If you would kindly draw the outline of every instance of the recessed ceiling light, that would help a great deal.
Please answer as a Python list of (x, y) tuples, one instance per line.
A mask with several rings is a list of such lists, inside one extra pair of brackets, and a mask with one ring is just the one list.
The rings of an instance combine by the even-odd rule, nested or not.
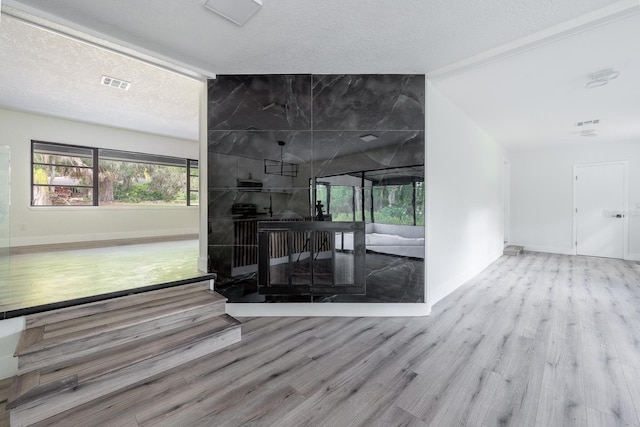
[(361, 135), (360, 138), (363, 141), (368, 143), (374, 141), (378, 139), (378, 136), (373, 134), (364, 134), (366, 135)]
[(610, 81), (618, 77), (620, 73), (612, 68), (608, 68), (606, 69), (600, 70), (589, 75), (590, 82), (589, 80), (585, 87), (589, 89), (606, 85)]
[(128, 90), (130, 87), (131, 83), (118, 79), (111, 77), (102, 75), (101, 84), (112, 87), (124, 90)]
[(593, 137), (597, 136), (595, 129), (586, 129), (581, 131), (580, 132), (580, 136), (587, 137)]
[(205, 0), (204, 7), (229, 20), (240, 26), (247, 22), (262, 6), (262, 0)]

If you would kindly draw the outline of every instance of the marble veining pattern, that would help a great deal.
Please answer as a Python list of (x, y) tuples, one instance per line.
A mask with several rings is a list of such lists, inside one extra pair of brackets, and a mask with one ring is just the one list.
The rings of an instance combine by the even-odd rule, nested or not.
[(209, 111), (208, 130), (306, 130), (310, 129), (311, 113), (311, 75), (256, 75), (234, 76), (220, 75), (214, 80), (209, 80), (208, 91), (208, 105)]
[[(245, 205), (255, 209), (249, 220), (256, 221), (296, 218), (310, 220), (316, 213), (315, 201), (327, 204), (327, 193), (319, 198), (311, 191), (312, 183), (338, 177), (353, 187), (353, 209), (362, 212), (364, 194), (373, 194), (363, 187), (363, 173), (372, 171), (389, 182), (409, 184), (424, 181), (425, 109), (425, 79), (423, 75), (364, 75), (221, 75), (209, 82), (208, 175), (208, 247), (211, 271), (218, 273), (220, 289), (232, 301), (259, 301), (253, 296), (256, 281), (252, 258), (258, 250), (237, 222), (238, 216), (233, 214), (234, 206)], [(307, 300), (327, 302), (349, 301), (376, 302), (424, 302), (424, 285), (422, 260), (399, 257), (386, 257), (389, 271), (402, 272), (396, 277), (391, 274), (376, 274), (378, 258), (372, 253), (368, 266), (373, 285), (368, 296), (306, 296)], [(280, 176), (265, 170), (265, 159), (296, 165), (296, 176)], [(248, 182), (256, 183), (257, 188), (248, 190), (241, 185)], [(415, 169), (420, 176), (409, 175), (408, 169)], [(299, 301), (301, 297), (296, 296), (280, 300)], [(386, 287), (381, 285), (383, 280), (392, 282)], [(246, 257), (238, 264), (238, 256)], [(385, 185), (382, 180), (376, 185)]]
[(321, 76), (313, 75), (313, 126), (315, 130), (425, 130), (425, 125), (425, 80), (424, 75), (327, 75)]

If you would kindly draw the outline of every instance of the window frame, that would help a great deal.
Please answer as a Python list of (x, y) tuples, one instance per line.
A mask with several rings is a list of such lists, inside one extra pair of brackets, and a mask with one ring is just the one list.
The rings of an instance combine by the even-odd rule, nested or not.
[[(184, 167), (186, 176), (186, 206), (197, 206), (199, 202), (199, 188), (191, 189), (191, 176), (197, 176), (199, 180), (199, 160), (194, 159), (121, 150), (92, 147), (70, 144), (37, 140), (31, 140), (31, 167), (30, 206), (37, 208), (78, 207), (100, 207), (99, 198), (99, 168), (100, 160), (106, 160), (139, 163), (146, 163), (155, 165)], [(35, 184), (34, 167), (40, 165), (47, 166), (48, 164), (35, 161), (35, 156), (38, 152), (36, 146), (43, 145), (54, 147), (60, 147), (60, 152), (54, 155), (73, 157), (73, 152), (65, 153), (62, 149), (77, 150), (85, 150), (91, 152), (92, 166), (72, 166), (92, 170), (92, 185), (44, 184)], [(34, 190), (36, 186), (51, 188), (61, 187), (66, 188), (92, 188), (92, 204), (54, 205), (56, 204), (40, 205), (34, 204)], [(192, 174), (192, 170), (198, 170), (197, 175)], [(170, 207), (168, 206), (157, 206), (157, 208)], [(192, 193), (196, 193), (196, 198), (192, 197)], [(56, 163), (51, 166), (58, 166)], [(101, 152), (105, 153), (101, 157)], [(192, 203), (197, 200), (197, 204)], [(85, 155), (80, 157), (89, 157)], [(170, 206), (174, 208), (178, 206)]]

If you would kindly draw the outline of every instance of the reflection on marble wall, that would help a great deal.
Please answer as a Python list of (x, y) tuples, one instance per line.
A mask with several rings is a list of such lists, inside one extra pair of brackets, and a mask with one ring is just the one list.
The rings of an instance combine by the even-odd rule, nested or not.
[(217, 80), (209, 80), (208, 91), (208, 130), (309, 130), (311, 119), (311, 75), (242, 75), (240, 76), (218, 76)]
[[(268, 296), (257, 293), (257, 243), (253, 230), (259, 221), (316, 220), (315, 197), (310, 185), (318, 178), (339, 175), (362, 176), (363, 171), (376, 171), (407, 167), (424, 165), (424, 130), (425, 80), (423, 75), (280, 75), (226, 76), (222, 75), (208, 85), (208, 200), (210, 270), (219, 273), (218, 291), (228, 297), (230, 302), (344, 302), (424, 302), (424, 297), (423, 268), (423, 260), (373, 252), (367, 254), (367, 294), (352, 297), (324, 295)], [(295, 174), (279, 174), (277, 169), (265, 168), (265, 159), (295, 166)], [(354, 186), (354, 193), (363, 194), (363, 188)]]
[(327, 75), (321, 76), (313, 75), (313, 130), (424, 130), (425, 80), (424, 75)]

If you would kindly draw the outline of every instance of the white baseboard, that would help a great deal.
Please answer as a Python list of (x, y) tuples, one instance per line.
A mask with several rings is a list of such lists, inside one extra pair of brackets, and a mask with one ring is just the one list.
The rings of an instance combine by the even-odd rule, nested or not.
[(481, 262), (450, 279), (438, 286), (436, 291), (429, 291), (435, 287), (435, 286), (427, 282), (427, 301), (430, 308), (435, 304), (453, 292), (465, 283), (470, 280), (503, 255), (502, 250), (495, 252), (486, 258)]
[(199, 228), (194, 227), (179, 229), (169, 229), (127, 232), (92, 233), (90, 234), (72, 234), (44, 236), (16, 237), (11, 237), (11, 247), (30, 246), (52, 244), (71, 243), (110, 240), (127, 239), (145, 238), (199, 234)]
[(640, 261), (640, 253), (628, 253), (625, 259), (625, 260), (634, 261)]
[(569, 255), (575, 255), (575, 250), (572, 248), (563, 247), (545, 246), (529, 245), (525, 243), (510, 243), (510, 245), (519, 246), (523, 246), (525, 251), (529, 251), (538, 252), (558, 254)]
[(427, 304), (407, 303), (226, 303), (226, 310), (229, 315), (236, 317), (329, 317), (406, 317), (429, 316), (431, 309)]

